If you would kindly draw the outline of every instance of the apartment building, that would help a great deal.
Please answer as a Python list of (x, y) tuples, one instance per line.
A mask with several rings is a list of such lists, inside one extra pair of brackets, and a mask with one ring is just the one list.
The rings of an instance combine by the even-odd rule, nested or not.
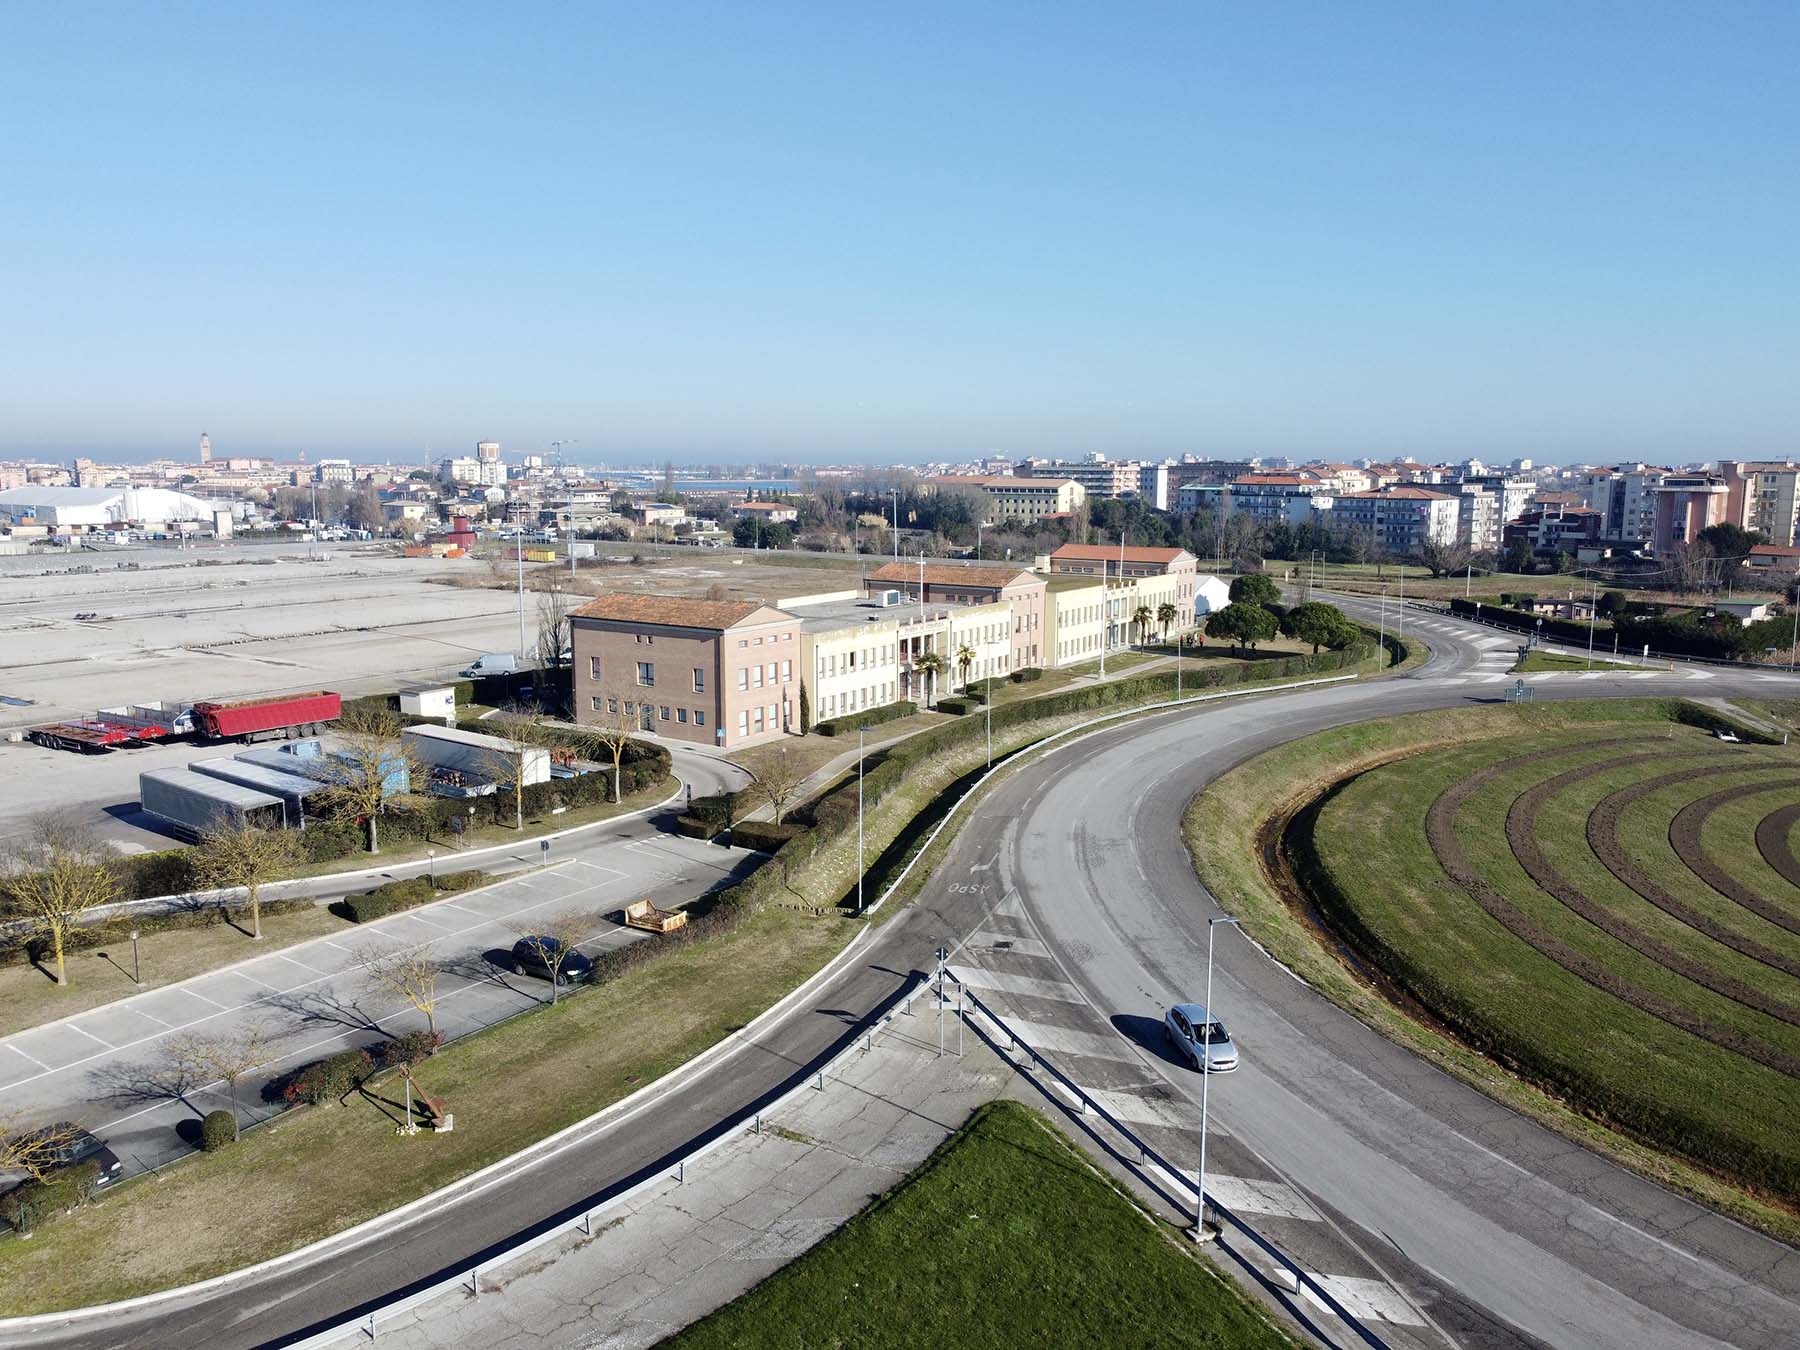
[(1670, 473), (1654, 491), (1654, 521), (1651, 545), (1656, 556), (1666, 557), (1678, 547), (1693, 542), (1705, 528), (1727, 520), (1731, 490), (1722, 479), (1708, 474), (1682, 474)]
[(1783, 546), (1800, 544), (1800, 493), (1796, 490), (1800, 479), (1800, 467), (1791, 462), (1779, 463), (1723, 462), (1720, 474), (1728, 489), (1727, 518), (1747, 529), (1760, 532), (1768, 543)]
[(1608, 469), (1588, 471), (1581, 474), (1573, 486), (1581, 504), (1603, 516), (1602, 538), (1628, 543), (1644, 543), (1652, 537), (1655, 525), (1655, 490), (1668, 476), (1668, 470), (1637, 464), (1620, 464)]
[(691, 743), (730, 748), (763, 742), (797, 729), (800, 676), (800, 620), (778, 609), (750, 601), (713, 601), (644, 594), (604, 594), (571, 611), (575, 713), (579, 724), (617, 725), (621, 718), (640, 731)]
[(1502, 525), (1499, 502), (1494, 492), (1485, 486), (1465, 482), (1459, 485), (1457, 543), (1476, 552), (1495, 552), (1500, 548)]
[(1198, 576), (1197, 561), (1192, 554), (1180, 548), (1166, 548), (1065, 544), (1048, 557), (1048, 569), (1052, 576), (1101, 576), (1130, 585), (1133, 613), (1139, 605), (1146, 605), (1154, 615), (1164, 603), (1174, 604), (1177, 616), (1169, 631), (1185, 631), (1195, 623), (1195, 601)]
[(1049, 665), (1058, 667), (1096, 659), (1105, 647), (1109, 624), (1108, 602), (1110, 589), (1104, 578), (1063, 574), (1051, 576), (1048, 584), (1046, 610), (1046, 645), (1050, 655)]
[(1033, 521), (1078, 510), (1086, 503), (1087, 495), (1081, 485), (1065, 478), (998, 475), (938, 475), (923, 480), (921, 485), (930, 488), (962, 488), (980, 492), (987, 499), (989, 520), (996, 523)]
[(970, 564), (920, 559), (916, 562), (888, 563), (878, 568), (865, 579), (865, 591), (870, 594), (896, 589), (922, 607), (1006, 603), (1010, 606), (1011, 624), (1009, 670), (1042, 666), (1047, 659), (1045, 640), (1046, 577), (1025, 569), (1003, 564)]
[(1387, 551), (1398, 556), (1415, 555), (1427, 545), (1453, 545), (1458, 539), (1459, 496), (1412, 485), (1398, 485), (1374, 492), (1343, 494), (1330, 500), (1331, 521), (1342, 528), (1370, 533)]
[(1317, 474), (1306, 471), (1281, 474), (1271, 473), (1240, 476), (1224, 487), (1218, 498), (1218, 507), (1222, 518), (1242, 513), (1265, 526), (1281, 522), (1296, 524), (1311, 518), (1315, 499), (1332, 495), (1324, 482)]
[(1079, 485), (1088, 497), (1107, 498), (1133, 496), (1140, 492), (1142, 463), (1138, 461), (1116, 461), (1096, 454), (1082, 461), (1053, 461), (1046, 464), (1032, 460), (1021, 461), (1016, 472), (1022, 476), (1069, 480)]

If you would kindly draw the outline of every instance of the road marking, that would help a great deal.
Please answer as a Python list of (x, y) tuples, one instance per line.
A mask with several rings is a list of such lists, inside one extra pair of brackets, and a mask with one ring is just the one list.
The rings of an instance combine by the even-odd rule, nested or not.
[(202, 1001), (221, 1011), (233, 1011), (226, 1005), (218, 1002), (192, 988), (183, 988), (181, 992), (188, 994)]
[[(1309, 1276), (1341, 1303), (1353, 1316), (1363, 1321), (1378, 1321), (1418, 1327), (1427, 1325), (1404, 1298), (1383, 1281), (1349, 1276), (1332, 1276), (1308, 1271)], [(1334, 1315), (1319, 1297), (1309, 1288), (1303, 1285), (1300, 1291), (1326, 1315)]]
[[(1294, 1187), (1272, 1180), (1222, 1176), (1208, 1171), (1207, 1188), (1210, 1195), (1229, 1210), (1272, 1217), (1318, 1222), (1322, 1216)], [(1181, 1174), (1191, 1185), (1196, 1179), (1196, 1172), (1184, 1169)]]
[(70, 1029), (102, 1046), (109, 1051), (115, 1050), (117, 1048), (73, 1022), (64, 1024)]
[(1008, 1025), (1017, 1036), (1039, 1052), (1052, 1051), (1108, 1060), (1132, 1060), (1127, 1044), (1123, 1040), (1037, 1023), (1008, 1019)]
[(274, 953), (278, 958), (314, 975), (327, 975), (331, 973), (308, 965), (282, 953)]
[(960, 980), (979, 989), (993, 989), (1007, 994), (1027, 996), (1067, 1003), (1082, 1004), (1086, 1001), (1075, 987), (1063, 981), (1046, 980), (992, 971), (977, 967), (951, 969), (951, 974)]
[(1640, 672), (1631, 674), (1625, 678), (1636, 680), (1649, 679), (1662, 672)]
[(128, 1010), (135, 1015), (172, 1031), (173, 1025), (138, 1008), (133, 1008)]
[(991, 930), (984, 930), (976, 933), (969, 939), (968, 946), (973, 947), (984, 945), (994, 948), (1001, 954), (1015, 954), (1051, 960), (1048, 948), (1036, 939), (995, 932)]
[[(8, 1044), (7, 1048), (9, 1048), (44, 1072), (54, 1072), (50, 1067), (21, 1049), (15, 1045)], [(19, 1080), (24, 1082), (29, 1080)], [(15, 1085), (9, 1084), (9, 1087)]]
[(1715, 677), (1709, 672), (1696, 671), (1686, 675), (1684, 678), (1688, 680), (1709, 680)]
[[(1185, 1111), (1179, 1101), (1143, 1096), (1123, 1090), (1106, 1090), (1084, 1087), (1085, 1091), (1104, 1109), (1116, 1118), (1127, 1123), (1158, 1126), (1185, 1131), (1197, 1130), (1198, 1125), (1198, 1111)], [(1209, 1121), (1209, 1134), (1224, 1134), (1217, 1121)]]

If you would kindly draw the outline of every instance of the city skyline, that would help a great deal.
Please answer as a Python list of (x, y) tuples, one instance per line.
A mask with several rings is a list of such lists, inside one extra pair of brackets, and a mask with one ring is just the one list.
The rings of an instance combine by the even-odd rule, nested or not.
[(1301, 4), (1254, 16), (1140, 5), (1107, 16), (927, 7), (892, 16), (714, 7), (672, 18), (609, 10), (546, 16), (530, 27), (470, 9), (426, 25), (404, 10), (357, 16), (353, 33), (296, 16), (216, 8), (19, 14), (12, 196), (33, 205), (0, 221), (16, 320), (0, 338), (0, 457), (142, 459), (189, 454), (204, 427), (222, 455), (424, 461), (492, 435), (523, 453), (573, 438), (581, 462), (927, 462), (1005, 455), (1396, 457), (1613, 463), (1787, 457), (1800, 419), (1790, 223), (1800, 200), (1785, 161), (1799, 103), (1783, 66), (1800, 28), (1790, 8), (1753, 5), (1722, 13), (1523, 7), (1486, 15), (1389, 5), (1372, 18)]

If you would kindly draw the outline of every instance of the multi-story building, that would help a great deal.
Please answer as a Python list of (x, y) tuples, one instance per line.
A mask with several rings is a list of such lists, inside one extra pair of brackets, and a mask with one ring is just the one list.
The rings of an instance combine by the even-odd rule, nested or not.
[(1109, 587), (1103, 576), (1052, 575), (1048, 583), (1046, 607), (1046, 647), (1049, 654), (1048, 664), (1059, 667), (1097, 658), (1107, 645)]
[(1140, 488), (1142, 464), (1138, 461), (1118, 461), (1096, 454), (1080, 461), (1055, 461), (1045, 464), (1029, 460), (1020, 462), (1017, 474), (1070, 480), (1080, 485), (1089, 497), (1110, 498), (1136, 495)]
[(988, 519), (993, 522), (1034, 521), (1079, 510), (1086, 502), (1087, 494), (1080, 484), (1066, 478), (1001, 475), (939, 475), (922, 481), (921, 486), (929, 488), (964, 488), (980, 492), (987, 499)]
[(1412, 485), (1398, 485), (1378, 491), (1337, 495), (1329, 506), (1331, 522), (1342, 528), (1367, 532), (1389, 552), (1398, 556), (1414, 556), (1428, 545), (1452, 545), (1458, 540), (1459, 496)]
[(728, 748), (763, 742), (797, 729), (800, 680), (800, 620), (778, 609), (751, 601), (713, 601), (647, 594), (604, 594), (571, 611), (575, 711), (578, 723), (616, 725), (622, 720), (637, 730), (687, 742)]
[(1653, 532), (1650, 542), (1654, 553), (1665, 557), (1680, 546), (1692, 543), (1705, 528), (1728, 520), (1730, 489), (1721, 478), (1706, 473), (1690, 474), (1669, 473), (1655, 491)]
[(314, 466), (314, 481), (319, 484), (349, 484), (354, 482), (355, 476), (353, 467), (348, 459), (323, 459)]
[(1611, 468), (1584, 472), (1575, 480), (1574, 489), (1581, 504), (1599, 513), (1602, 518), (1602, 538), (1625, 543), (1644, 543), (1652, 537), (1655, 523), (1655, 490), (1667, 476), (1667, 470), (1639, 464), (1620, 464)]
[(1324, 488), (1333, 493), (1344, 493), (1374, 490), (1378, 485), (1374, 476), (1366, 470), (1352, 465), (1335, 463), (1315, 463), (1304, 467), (1306, 471), (1316, 476)]
[(1054, 576), (1076, 575), (1105, 577), (1131, 584), (1131, 612), (1144, 605), (1155, 615), (1166, 602), (1175, 606), (1176, 617), (1169, 631), (1180, 632), (1191, 628), (1195, 621), (1195, 598), (1198, 573), (1196, 558), (1184, 549), (1143, 547), (1065, 544), (1048, 556), (1049, 572)]
[(1457, 543), (1476, 552), (1494, 552), (1500, 548), (1502, 526), (1499, 503), (1495, 493), (1483, 485), (1465, 482), (1459, 486)]
[(1495, 494), (1500, 526), (1516, 520), (1528, 509), (1537, 486), (1530, 478), (1498, 473), (1468, 473), (1456, 481), (1460, 484), (1486, 488)]
[(1537, 554), (1548, 556), (1560, 552), (1578, 556), (1583, 550), (1597, 549), (1607, 537), (1604, 514), (1593, 508), (1558, 501), (1528, 511), (1518, 520), (1505, 524), (1502, 541), (1509, 548), (1515, 538), (1525, 538)]
[(1785, 546), (1800, 543), (1800, 490), (1800, 467), (1791, 462), (1779, 463), (1723, 462), (1721, 466), (1721, 475), (1728, 488), (1727, 518), (1747, 529), (1759, 532), (1768, 543)]
[(1009, 670), (1042, 666), (1048, 658), (1045, 647), (1045, 610), (1046, 580), (1041, 574), (1009, 565), (921, 561), (889, 563), (878, 568), (865, 579), (865, 590), (871, 594), (897, 589), (921, 607), (1008, 603), (1011, 622)]
[(1311, 517), (1315, 498), (1331, 495), (1317, 474), (1302, 470), (1291, 473), (1266, 473), (1241, 476), (1225, 486), (1218, 498), (1218, 508), (1223, 518), (1244, 513), (1261, 525), (1272, 525), (1281, 522), (1296, 524)]

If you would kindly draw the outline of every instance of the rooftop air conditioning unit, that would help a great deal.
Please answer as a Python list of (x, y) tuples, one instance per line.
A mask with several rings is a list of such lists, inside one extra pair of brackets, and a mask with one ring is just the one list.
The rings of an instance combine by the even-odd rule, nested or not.
[(884, 607), (894, 607), (903, 604), (903, 593), (896, 589), (890, 589), (880, 592), (877, 598), (880, 605)]

